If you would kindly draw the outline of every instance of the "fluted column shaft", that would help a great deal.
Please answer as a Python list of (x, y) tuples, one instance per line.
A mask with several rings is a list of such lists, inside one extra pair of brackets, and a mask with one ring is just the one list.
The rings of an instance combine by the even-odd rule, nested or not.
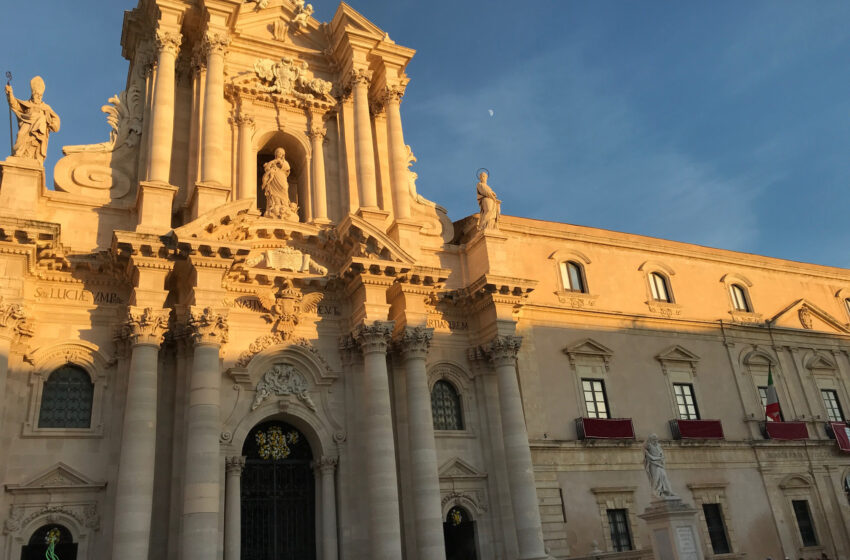
[(227, 341), (227, 327), (224, 314), (209, 308), (201, 310), (194, 308), (191, 312), (189, 323), (195, 345), (188, 398), (186, 459), (184, 463), (184, 486), (182, 547), (184, 560), (207, 560), (216, 556), (218, 540), (218, 524), (220, 497), (219, 461), (220, 407), (220, 386), (221, 376), (219, 360), (220, 345)]
[(224, 56), (230, 41), (229, 37), (224, 33), (207, 32), (205, 38), (205, 47), (207, 51), (207, 67), (204, 97), (201, 166), (201, 182), (224, 185), (226, 173), (224, 166), (226, 162), (223, 151), (223, 143), (225, 135), (227, 114), (224, 96)]
[(409, 186), (409, 177), (407, 151), (404, 141), (400, 109), (400, 103), (403, 96), (403, 88), (388, 88), (385, 97), (386, 105), (388, 140), (389, 147), (393, 190), (394, 211), (396, 219), (407, 219), (411, 217)]
[(351, 78), (354, 94), (354, 109), (357, 175), (360, 188), (360, 201), (362, 207), (373, 208), (378, 208), (376, 174), (371, 122), (369, 108), (369, 76), (367, 71), (353, 71)]
[(338, 560), (337, 516), (336, 505), (335, 472), (338, 460), (334, 457), (324, 457), (318, 463), (321, 479), (321, 504), (322, 538), (323, 542), (322, 555), (323, 560)]
[(165, 183), (169, 183), (170, 173), (174, 118), (175, 92), (175, 64), (182, 38), (181, 33), (157, 30), (156, 37), (158, 52), (156, 77), (153, 100), (153, 108), (151, 132), (151, 143), (150, 162), (148, 180)]
[(433, 330), (419, 327), (406, 329), (398, 342), (403, 358), (406, 375), (406, 382), (412, 491), (418, 560), (445, 560), (445, 551), (437, 458), (430, 393), (427, 380), (426, 359)]
[(312, 142), (312, 170), (313, 198), (314, 210), (313, 214), (314, 220), (322, 222), (327, 221), (328, 217), (327, 210), (327, 204), (326, 183), (323, 148), (323, 142), (326, 135), (326, 131), (323, 126), (316, 125), (311, 128), (310, 135)]
[(517, 537), (519, 560), (526, 560), (546, 558), (539, 507), (532, 462), (516, 371), (516, 356), (521, 344), (521, 337), (505, 336), (498, 336), (487, 347), (490, 358), (495, 367), (499, 391), (499, 400), (508, 479)]
[(237, 199), (241, 200), (248, 199), (254, 200), (254, 207), (256, 204), (256, 158), (253, 152), (252, 145), (252, 139), (255, 125), (254, 120), (251, 116), (245, 115), (240, 115), (237, 119), (239, 133), (238, 148), (239, 155), (238, 160), (238, 168), (239, 174)]
[(354, 335), (361, 348), (364, 359), (364, 369), (365, 427), (364, 440), (367, 463), (366, 483), (369, 500), (369, 529), (371, 553), (370, 560), (398, 560), (402, 555), (398, 489), (388, 374), (386, 363), (386, 355), (392, 323), (377, 322), (372, 325), (360, 327)]
[(168, 314), (167, 310), (142, 309), (131, 307), (125, 331), (130, 337), (132, 351), (130, 363), (116, 489), (115, 508), (111, 557), (129, 560), (148, 560), (152, 514), (156, 441), (158, 354), (163, 335), (166, 329)]
[(224, 560), (240, 560), (241, 552), (241, 477), (247, 458), (243, 456), (226, 457), (225, 470), (226, 474), (225, 481), (225, 508), (224, 531)]

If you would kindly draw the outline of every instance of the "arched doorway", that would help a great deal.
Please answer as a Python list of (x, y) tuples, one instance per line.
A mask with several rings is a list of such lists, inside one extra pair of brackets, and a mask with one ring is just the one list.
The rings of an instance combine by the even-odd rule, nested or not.
[(311, 465), (313, 455), (308, 441), (300, 431), (285, 422), (271, 421), (257, 425), (249, 434), (242, 449), (246, 462), (241, 481), (241, 560), (315, 560), (315, 480)]
[(61, 560), (76, 560), (78, 544), (73, 542), (73, 538), (70, 532), (66, 527), (56, 524), (49, 524), (41, 527), (35, 531), (29, 540), (27, 545), (22, 548), (21, 560), (45, 560), (46, 554), (50, 541), (55, 540), (54, 554)]
[(446, 560), (479, 560), (476, 547), (475, 524), (466, 510), (459, 506), (455, 506), (450, 509), (444, 522), (444, 536), (446, 552)]

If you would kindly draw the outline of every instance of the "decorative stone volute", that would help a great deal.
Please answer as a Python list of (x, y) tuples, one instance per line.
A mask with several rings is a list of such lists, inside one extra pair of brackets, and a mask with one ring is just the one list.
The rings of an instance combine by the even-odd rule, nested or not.
[(179, 32), (169, 31), (161, 29), (157, 29), (155, 38), (157, 50), (161, 52), (166, 52), (174, 56), (176, 56), (182, 43), (183, 37)]
[(370, 325), (362, 325), (355, 330), (353, 336), (359, 345), (363, 354), (376, 353), (386, 353), (391, 337), (393, 322), (377, 321)]
[(241, 475), (246, 463), (246, 456), (230, 456), (225, 458), (225, 464), (226, 474), (234, 474)]
[(503, 336), (501, 335), (496, 337), (489, 343), (484, 348), (490, 359), (496, 366), (510, 364), (514, 363), (521, 345), (522, 337), (516, 336)]
[(208, 307), (201, 309), (194, 306), (190, 312), (190, 316), (188, 321), (193, 341), (196, 345), (220, 345), (226, 343), (228, 338), (227, 311), (215, 309)]
[(0, 295), (0, 338), (4, 338), (10, 340), (25, 336), (32, 336), (33, 333), (31, 325), (22, 306), (16, 303), (5, 303)]
[(131, 345), (150, 345), (159, 346), (163, 340), (163, 336), (168, 328), (168, 322), (170, 311), (169, 309), (155, 309), (151, 307), (142, 308), (131, 306), (128, 311), (128, 320), (123, 327), (123, 335), (130, 339)]
[(414, 358), (425, 359), (428, 352), (433, 334), (433, 329), (419, 326), (417, 327), (408, 327), (404, 329), (396, 341), (396, 345), (405, 358)]

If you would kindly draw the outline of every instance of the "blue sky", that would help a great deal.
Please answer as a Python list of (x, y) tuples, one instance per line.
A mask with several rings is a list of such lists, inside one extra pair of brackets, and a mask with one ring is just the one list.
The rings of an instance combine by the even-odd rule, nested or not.
[[(850, 164), (850, 3), (832, 0), (748, 2), (608, 1), (352, 1), (352, 6), (389, 33), (396, 42), (418, 50), (408, 70), (411, 80), (402, 106), (406, 139), (417, 155), (418, 191), (446, 207), (454, 220), (477, 211), (474, 194), (476, 168), (487, 167), (506, 214), (573, 223), (815, 263), (850, 267)], [(6, 24), (0, 38), (0, 71), (12, 70), (17, 94), (27, 97), (29, 77), (40, 73), (48, 84), (45, 98), (62, 117), (62, 131), (51, 137), (48, 170), (57, 162), (61, 146), (106, 140), (108, 129), (99, 107), (124, 87), (127, 64), (119, 55), (122, 12), (135, 6), (135, 0), (44, 0), (27, 4), (3, 3), (0, 18)], [(331, 19), (337, 4), (314, 1), (317, 18), (325, 22)], [(0, 153), (9, 153), (6, 133), (0, 134)]]

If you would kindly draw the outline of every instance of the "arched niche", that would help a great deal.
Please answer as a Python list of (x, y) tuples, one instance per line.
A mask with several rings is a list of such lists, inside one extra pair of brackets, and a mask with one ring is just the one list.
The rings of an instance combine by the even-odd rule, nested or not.
[(257, 208), (262, 212), (266, 211), (265, 196), (262, 187), (262, 179), (264, 172), (264, 165), (274, 158), (274, 153), (277, 148), (283, 148), (286, 153), (285, 159), (290, 165), (289, 184), (289, 200), (298, 204), (299, 221), (308, 223), (312, 218), (310, 187), (310, 148), (304, 135), (290, 133), (282, 131), (269, 131), (255, 136), (254, 141), (254, 150), (256, 154), (257, 178)]

